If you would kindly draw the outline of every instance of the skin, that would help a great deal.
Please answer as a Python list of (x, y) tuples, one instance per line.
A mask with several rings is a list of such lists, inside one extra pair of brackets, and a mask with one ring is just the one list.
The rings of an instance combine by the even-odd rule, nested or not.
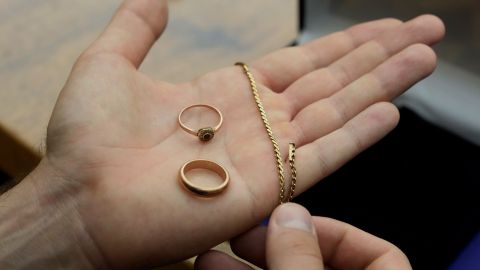
[[(238, 256), (254, 265), (264, 268), (277, 270), (290, 269), (315, 269), (319, 270), (328, 269), (365, 269), (374, 270), (378, 269), (407, 270), (412, 269), (406, 256), (396, 247), (390, 243), (342, 222), (323, 217), (312, 217), (305, 208), (297, 204), (289, 203), (278, 206), (272, 214), (268, 227), (259, 226), (239, 236), (231, 241), (232, 249)], [(228, 255), (218, 251), (209, 251), (198, 257), (195, 263), (195, 270), (210, 270), (225, 269), (240, 270), (253, 269), (250, 266)], [(285, 224), (284, 220), (296, 222)]]
[[(0, 197), (0, 216), (4, 221), (0, 226), (0, 265), (4, 268), (26, 268), (34, 266), (38, 269), (73, 268), (145, 268), (175, 262), (206, 251), (213, 246), (251, 228), (271, 212), (278, 203), (278, 182), (271, 143), (266, 134), (251, 93), (247, 78), (239, 66), (232, 66), (211, 72), (189, 82), (178, 84), (156, 81), (137, 71), (149, 49), (164, 30), (167, 20), (166, 2), (155, 0), (127, 0), (121, 6), (105, 31), (78, 59), (57, 101), (47, 130), (47, 152), (38, 167), (16, 187)], [(297, 143), (297, 195), (316, 183), (388, 133), (398, 122), (399, 112), (389, 101), (432, 72), (436, 64), (436, 55), (429, 46), (442, 39), (445, 27), (437, 17), (425, 15), (404, 23), (394, 19), (385, 19), (357, 25), (301, 46), (281, 49), (249, 63), (259, 87), (259, 91), (284, 157), (288, 149), (288, 141)], [(228, 169), (232, 181), (221, 195), (209, 199), (199, 198), (186, 191), (178, 182), (178, 171), (182, 164), (193, 159), (211, 159)], [(225, 122), (212, 141), (204, 143), (183, 131), (176, 122), (181, 109), (195, 103), (214, 104), (223, 114)], [(201, 115), (191, 123), (202, 124)], [(21, 254), (36, 254), (27, 260)]]

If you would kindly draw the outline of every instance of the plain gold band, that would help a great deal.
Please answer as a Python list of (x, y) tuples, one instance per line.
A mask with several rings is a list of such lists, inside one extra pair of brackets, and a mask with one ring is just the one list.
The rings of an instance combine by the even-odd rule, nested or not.
[[(203, 196), (213, 196), (223, 191), (227, 186), (229, 182), (229, 175), (226, 169), (220, 165), (212, 161), (199, 159), (187, 162), (181, 167), (180, 172), (180, 178), (184, 186), (190, 191), (198, 195)], [(186, 172), (187, 172), (193, 169), (204, 169), (212, 171), (222, 177), (223, 181), (219, 186), (212, 188), (204, 188), (194, 185), (186, 176)]]
[(218, 114), (219, 118), (219, 122), (216, 126), (212, 127), (213, 131), (216, 132), (221, 126), (223, 122), (223, 117), (220, 111), (220, 110), (213, 106), (205, 104), (193, 104), (195, 105), (188, 106), (181, 110), (178, 117), (178, 122), (182, 129), (186, 131), (188, 133), (197, 136), (198, 131), (190, 128), (188, 127), (182, 122), (181, 117), (183, 113), (187, 110), (191, 108), (198, 107), (202, 107), (210, 109), (214, 111)]

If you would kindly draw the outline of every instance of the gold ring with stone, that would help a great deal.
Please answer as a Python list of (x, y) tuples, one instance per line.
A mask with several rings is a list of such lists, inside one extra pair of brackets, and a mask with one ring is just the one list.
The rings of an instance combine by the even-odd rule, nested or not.
[[(214, 136), (216, 131), (220, 128), (223, 122), (223, 117), (220, 111), (215, 107), (210, 105), (202, 104), (195, 104), (182, 109), (178, 117), (178, 122), (182, 129), (188, 133), (196, 136), (202, 141), (207, 141), (211, 140)], [(201, 128), (197, 130), (192, 129), (186, 126), (181, 119), (182, 115), (185, 111), (195, 107), (202, 107), (210, 109), (217, 113), (219, 117), (219, 121), (217, 125), (213, 127), (207, 127)]]

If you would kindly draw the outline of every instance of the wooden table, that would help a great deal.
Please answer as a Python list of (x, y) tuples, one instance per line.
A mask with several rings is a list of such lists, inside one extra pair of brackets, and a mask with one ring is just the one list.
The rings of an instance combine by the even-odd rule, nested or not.
[[(13, 176), (24, 174), (31, 170), (40, 160), (44, 151), (44, 143), (48, 121), (58, 95), (76, 58), (95, 38), (107, 23), (121, 0), (50, 0), (46, 1), (32, 0), (1, 0), (0, 8), (0, 168)], [(170, 4), (170, 21), (166, 31), (161, 39), (156, 44), (140, 69), (154, 78), (177, 82), (188, 80), (206, 72), (223, 66), (230, 65), (239, 60), (247, 61), (289, 44), (297, 37), (298, 5), (297, 0), (189, 0), (172, 0)], [(185, 263), (169, 266), (161, 269), (191, 269), (192, 259)], [(217, 248), (228, 252), (228, 244), (223, 244)]]
[[(0, 168), (13, 176), (28, 172), (37, 164), (42, 157), (47, 124), (57, 97), (77, 56), (93, 41), (107, 23), (121, 0), (45, 0), (1, 0), (0, 8)], [(297, 0), (189, 0), (171, 0), (170, 5), (170, 23), (161, 40), (156, 44), (140, 69), (155, 78), (176, 82), (188, 80), (205, 72), (227, 65), (231, 65), (238, 60), (248, 61), (275, 49), (289, 44), (297, 37), (298, 5)]]

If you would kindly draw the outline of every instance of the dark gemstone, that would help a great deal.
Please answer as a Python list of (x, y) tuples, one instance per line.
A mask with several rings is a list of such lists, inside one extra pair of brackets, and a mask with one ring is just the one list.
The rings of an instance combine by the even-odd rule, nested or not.
[(198, 130), (197, 135), (201, 141), (207, 141), (211, 140), (214, 136), (214, 132), (213, 128), (209, 127), (205, 128), (202, 128)]
[(212, 136), (210, 135), (212, 134), (207, 133), (203, 135), (203, 140), (208, 141), (206, 140), (210, 140)]

